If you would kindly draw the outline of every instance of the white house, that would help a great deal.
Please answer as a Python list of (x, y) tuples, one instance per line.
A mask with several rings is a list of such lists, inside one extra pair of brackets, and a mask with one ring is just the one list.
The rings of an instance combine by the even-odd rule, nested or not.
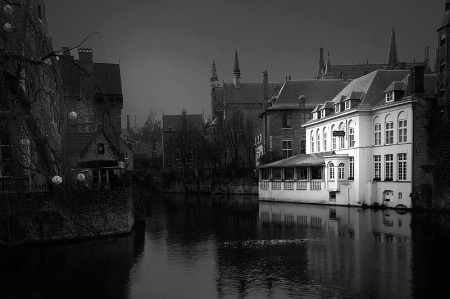
[(419, 66), (410, 71), (400, 70), (378, 70), (352, 81), (338, 94), (332, 99), (326, 99), (313, 110), (313, 118), (303, 126), (306, 130), (306, 155), (300, 155), (272, 163), (260, 166), (260, 185), (259, 192), (261, 200), (273, 200), (356, 206), (364, 204), (383, 204), (389, 207), (412, 208), (413, 181), (430, 179), (419, 166), (427, 164), (426, 149), (420, 141), (426, 139), (425, 125), (426, 119), (427, 99), (434, 98), (436, 77), (432, 75), (424, 75), (423, 67)]

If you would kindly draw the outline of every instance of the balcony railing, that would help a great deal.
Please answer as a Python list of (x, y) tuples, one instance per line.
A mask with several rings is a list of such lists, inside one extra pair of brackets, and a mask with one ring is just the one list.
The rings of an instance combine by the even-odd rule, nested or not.
[(292, 181), (285, 181), (284, 184), (284, 189), (287, 190), (294, 190), (294, 182)]
[(272, 190), (281, 190), (281, 181), (273, 181), (272, 184)]
[(297, 181), (297, 188), (295, 189), (300, 190), (307, 190), (307, 181)]
[(323, 182), (319, 181), (311, 181), (310, 189), (313, 190), (320, 190), (321, 188), (321, 183)]
[(261, 189), (266, 190), (270, 189), (269, 188), (269, 181), (262, 181), (260, 184)]
[(317, 190), (321, 190), (326, 187), (322, 186), (325, 182), (320, 180), (309, 181), (305, 180), (293, 181), (272, 181), (266, 180), (264, 181), (260, 181), (260, 185), (259, 185), (261, 190)]

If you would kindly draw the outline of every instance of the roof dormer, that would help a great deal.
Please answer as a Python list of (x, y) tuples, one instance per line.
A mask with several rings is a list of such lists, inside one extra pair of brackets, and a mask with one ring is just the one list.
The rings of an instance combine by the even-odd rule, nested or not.
[(393, 81), (389, 86), (384, 92), (385, 96), (385, 99), (386, 103), (394, 102), (394, 101), (399, 99), (400, 98), (404, 95), (405, 87), (405, 86), (404, 82), (400, 81)]
[(333, 109), (334, 103), (330, 101), (328, 101), (324, 103), (320, 109), (321, 117), (322, 118), (326, 117)]
[(315, 108), (311, 113), (313, 114), (313, 120), (321, 118), (321, 115), (320, 110), (323, 105), (322, 104), (318, 104)]

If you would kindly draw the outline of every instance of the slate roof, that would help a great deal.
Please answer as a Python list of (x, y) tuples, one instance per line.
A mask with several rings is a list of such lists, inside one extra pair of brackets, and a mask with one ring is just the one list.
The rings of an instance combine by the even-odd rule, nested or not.
[[(93, 72), (94, 81), (104, 94), (122, 94), (121, 77), (119, 64), (99, 63), (94, 63)], [(97, 89), (95, 93), (100, 93)]]
[(405, 89), (405, 85), (403, 81), (393, 81), (389, 86), (383, 93), (387, 93), (387, 92), (403, 90)]
[(347, 85), (341, 79), (320, 80), (312, 79), (310, 80), (286, 81), (281, 89), (277, 101), (267, 110), (288, 109), (299, 109), (299, 97), (304, 94), (305, 98), (305, 109), (314, 109), (319, 104), (323, 103), (327, 100), (332, 98)]
[[(175, 131), (180, 130), (182, 125), (182, 116), (183, 115), (180, 114), (176, 115), (163, 115), (163, 129), (164, 131), (168, 131), (170, 127), (173, 131)], [(201, 114), (186, 114), (188, 130), (202, 130), (203, 128), (203, 115)]]
[[(263, 83), (241, 83), (239, 88), (235, 88), (234, 83), (224, 83), (222, 88), (223, 90), (223, 99), (225, 104), (229, 104), (232, 103), (236, 104), (245, 103), (262, 103), (264, 98), (264, 90)], [(269, 99), (274, 93), (274, 89), (277, 85), (281, 87), (283, 83), (269, 83)]]
[(288, 167), (311, 166), (317, 166), (324, 165), (324, 157), (335, 153), (331, 151), (329, 152), (316, 153), (306, 154), (301, 154), (287, 158), (278, 161), (263, 165), (260, 165), (259, 168), (283, 167)]

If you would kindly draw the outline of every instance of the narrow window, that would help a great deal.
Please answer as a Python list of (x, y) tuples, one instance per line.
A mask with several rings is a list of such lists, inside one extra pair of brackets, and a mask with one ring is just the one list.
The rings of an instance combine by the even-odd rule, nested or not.
[(350, 109), (351, 103), (350, 99), (349, 101), (348, 99), (346, 102), (345, 100), (345, 110), (346, 110)]
[(329, 178), (330, 180), (334, 180), (335, 178), (335, 172), (334, 165), (333, 163), (329, 163)]
[(291, 128), (291, 113), (283, 113), (282, 126), (282, 128)]
[(340, 147), (341, 149), (345, 147), (344, 136), (340, 136), (342, 137), (339, 137), (340, 141)]
[(350, 170), (349, 179), (354, 179), (354, 173), (355, 175), (354, 168), (354, 157), (349, 157), (350, 161)]
[(294, 168), (285, 168), (284, 171), (285, 176), (284, 179), (287, 180), (293, 180), (294, 178)]
[(446, 70), (446, 62), (444, 58), (440, 60), (440, 64), (439, 71), (440, 73), (444, 73)]
[(305, 137), (302, 137), (302, 138), (300, 142), (300, 152), (301, 154), (305, 154), (306, 152), (306, 141)]
[(389, 103), (387, 102), (392, 102), (394, 100), (392, 96), (392, 93), (391, 92), (387, 92), (386, 95), (386, 102)]
[(393, 178), (393, 155), (391, 154), (387, 154), (389, 155), (385, 155), (385, 180), (392, 180)]
[(446, 45), (446, 32), (442, 32), (440, 36), (440, 46), (442, 47)]
[(282, 143), (282, 148), (283, 158), (287, 158), (292, 156), (292, 140), (283, 140)]
[(381, 145), (381, 124), (374, 124), (374, 145)]
[(345, 172), (344, 170), (345, 166), (344, 163), (340, 163), (338, 166), (338, 179), (342, 180), (343, 178), (344, 180), (344, 176)]
[(327, 151), (327, 133), (324, 128), (323, 137), (323, 151)]
[(374, 180), (380, 180), (381, 178), (381, 155), (374, 155)]
[(97, 154), (104, 154), (105, 152), (104, 144), (102, 143), (98, 143), (97, 146)]
[(311, 153), (314, 153), (314, 136), (312, 131), (311, 134)]
[(270, 172), (269, 168), (263, 168), (262, 171), (262, 180), (269, 180), (270, 178)]
[(335, 150), (336, 148), (336, 142), (337, 144), (336, 139), (338, 138), (333, 135), (332, 138), (332, 149)]
[(307, 167), (299, 167), (298, 170), (298, 175), (300, 180), (307, 180)]
[(400, 154), (398, 154), (398, 179), (399, 181), (403, 181), (406, 180), (406, 175), (407, 165), (406, 154), (404, 153)]
[(281, 180), (282, 176), (281, 178), (281, 168), (273, 168), (272, 171), (272, 178), (275, 180)]
[(335, 113), (341, 112), (340, 111), (340, 104), (336, 104), (335, 107)]
[(385, 134), (386, 132), (385, 140), (385, 144), (393, 144), (393, 135), (394, 131), (393, 126), (393, 122), (387, 122), (385, 125), (386, 130)]
[(321, 136), (318, 132), (317, 137), (317, 152), (320, 152), (321, 150)]
[(407, 142), (407, 120), (399, 120), (398, 127), (398, 133), (399, 143), (402, 143)]
[(321, 112), (321, 118), (324, 118), (326, 116), (326, 112), (324, 108)]
[(355, 145), (354, 130), (355, 130), (354, 127), (350, 127), (349, 130), (349, 147), (354, 147)]
[(301, 113), (300, 118), (301, 124), (303, 124), (309, 121), (310, 117), (310, 114), (308, 113)]

